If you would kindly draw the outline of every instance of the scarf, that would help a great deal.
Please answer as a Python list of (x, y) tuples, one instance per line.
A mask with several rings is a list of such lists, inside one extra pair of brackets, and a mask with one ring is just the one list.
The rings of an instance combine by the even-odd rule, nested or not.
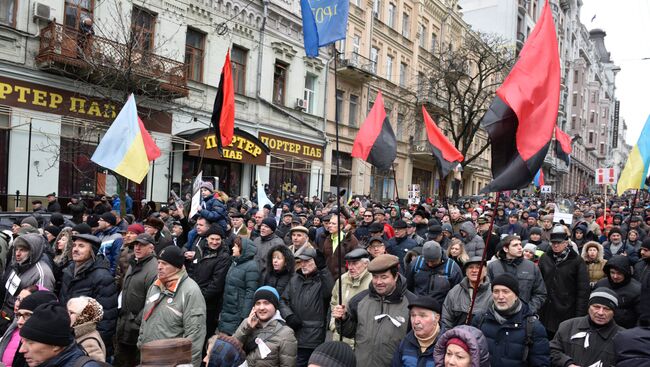
[(430, 346), (434, 344), (435, 340), (439, 333), (440, 329), (440, 328), (439, 324), (436, 324), (435, 328), (430, 336), (422, 338), (418, 337), (414, 332), (414, 335), (417, 340), (420, 347), (421, 353), (424, 353)]
[(511, 316), (521, 311), (522, 304), (518, 298), (509, 309), (503, 310), (499, 310), (496, 308), (494, 303), (492, 303), (491, 308), (492, 313), (499, 324), (503, 325), (507, 321), (507, 317)]
[(552, 254), (553, 260), (554, 260), (556, 264), (558, 264), (566, 260), (567, 259), (569, 254), (570, 248), (567, 246), (561, 253), (557, 253), (553, 252)]
[(156, 280), (153, 284), (161, 290), (161, 292), (167, 290), (173, 293), (177, 291), (178, 282), (185, 273), (184, 267), (177, 272), (169, 277), (164, 283), (158, 278)]
[(275, 234), (273, 233), (269, 234), (271, 235), (266, 236), (262, 236), (260, 235), (261, 240), (264, 241), (269, 241), (272, 237)]
[(345, 237), (345, 233), (342, 231), (340, 231), (338, 235), (338, 237), (336, 233), (330, 235), (331, 240), (332, 244), (332, 252), (333, 254), (336, 250), (339, 244)]
[(623, 246), (623, 242), (619, 242), (618, 244), (612, 243), (610, 243), (610, 250), (613, 255), (617, 255), (619, 252), (619, 251)]

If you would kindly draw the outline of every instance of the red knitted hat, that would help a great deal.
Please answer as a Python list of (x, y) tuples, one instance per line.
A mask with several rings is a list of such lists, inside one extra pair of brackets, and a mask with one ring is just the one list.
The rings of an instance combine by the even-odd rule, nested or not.
[(460, 347), (466, 352), (469, 354), (469, 348), (468, 346), (462, 339), (458, 338), (452, 338), (448, 340), (447, 345), (448, 347), (451, 343)]

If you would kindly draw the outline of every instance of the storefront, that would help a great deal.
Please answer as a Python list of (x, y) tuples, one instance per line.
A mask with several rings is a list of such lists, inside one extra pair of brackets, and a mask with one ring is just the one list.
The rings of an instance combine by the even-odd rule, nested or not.
[(232, 196), (242, 195), (244, 182), (255, 183), (255, 166), (266, 166), (269, 148), (255, 136), (241, 129), (236, 129), (231, 145), (223, 148), (223, 156), (218, 152), (215, 134), (212, 129), (201, 129), (186, 132), (179, 135), (195, 143), (200, 147), (188, 151), (183, 155), (182, 174), (182, 193), (190, 192), (194, 177), (202, 170), (203, 180), (209, 180), (218, 185), (218, 189), (223, 191)]
[[(269, 194), (274, 197), (279, 196), (283, 198), (291, 196), (309, 196), (311, 192), (317, 195), (322, 191), (322, 176), (321, 171), (322, 163), (316, 164), (314, 162), (322, 162), (324, 149), (322, 146), (272, 134), (259, 132), (259, 140), (269, 148), (271, 155), (269, 170)], [(316, 190), (312, 190), (315, 186)]]

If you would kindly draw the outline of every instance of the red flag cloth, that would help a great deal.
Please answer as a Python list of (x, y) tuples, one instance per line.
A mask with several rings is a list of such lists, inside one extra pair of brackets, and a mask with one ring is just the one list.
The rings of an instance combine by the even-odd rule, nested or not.
[(452, 170), (455, 165), (464, 160), (464, 157), (439, 129), (424, 107), (422, 105), (422, 112), (429, 142), (433, 156), (437, 159), (442, 171), (442, 176), (445, 177)]
[(524, 188), (530, 183), (541, 166), (548, 151), (556, 122), (559, 105), (560, 85), (560, 62), (554, 20), (547, 0), (541, 16), (521, 51), (519, 59), (496, 93), (497, 95), (481, 122), (481, 126), (487, 131), (490, 138), (492, 151), (492, 169), (493, 181), (483, 188), (480, 192), (489, 192), (511, 190)]
[(572, 153), (572, 149), (571, 140), (570, 136), (564, 132), (560, 129), (556, 127), (555, 131), (555, 135), (556, 139), (560, 144), (563, 152), (567, 154), (571, 154)]
[(152, 161), (156, 159), (161, 156), (161, 152), (148, 132), (145, 127), (142, 120), (138, 116), (138, 122), (141, 134), (148, 160)]
[(351, 156), (364, 160), (383, 170), (389, 169), (396, 158), (396, 148), (397, 142), (385, 110), (383, 98), (380, 90), (371, 110), (359, 130), (352, 149)]
[(235, 107), (234, 94), (234, 90), (230, 57), (230, 50), (228, 50), (226, 56), (222, 70), (218, 89), (214, 104), (211, 121), (215, 130), (215, 135), (219, 152), (222, 155), (222, 147), (231, 145), (234, 134)]

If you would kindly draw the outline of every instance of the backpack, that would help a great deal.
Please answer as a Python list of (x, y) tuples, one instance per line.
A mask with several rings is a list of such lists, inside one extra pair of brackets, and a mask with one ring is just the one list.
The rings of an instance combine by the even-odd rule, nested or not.
[(85, 355), (76, 359), (73, 365), (73, 367), (82, 367), (89, 362), (94, 362), (98, 364), (103, 367), (108, 367), (113, 366), (110, 364), (105, 362), (99, 361), (97, 361), (86, 355)]
[[(453, 268), (453, 261), (449, 259), (447, 259), (446, 263), (445, 263), (443, 276), (448, 280)], [(423, 268), (426, 263), (425, 259), (424, 261), (424, 256), (418, 256), (414, 267), (414, 272), (417, 273)]]

